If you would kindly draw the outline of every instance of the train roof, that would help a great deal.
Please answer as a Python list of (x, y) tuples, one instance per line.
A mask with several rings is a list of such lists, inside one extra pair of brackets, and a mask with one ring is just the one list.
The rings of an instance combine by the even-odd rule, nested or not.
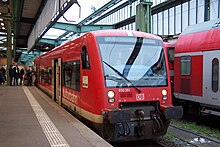
[(71, 44), (71, 42), (79, 39), (83, 39), (87, 37), (85, 36), (91, 35), (95, 37), (98, 36), (130, 36), (143, 37), (155, 39), (160, 40), (162, 40), (162, 38), (158, 36), (151, 34), (143, 32), (138, 31), (126, 30), (119, 30), (113, 29), (115, 30), (101, 30), (88, 32), (81, 36), (73, 39), (68, 42), (67, 42), (44, 54), (34, 59), (35, 62), (45, 58), (47, 58), (53, 54), (61, 53), (61, 52), (67, 48), (65, 47), (69, 45), (67, 44)]
[(196, 52), (201, 52), (205, 51), (218, 50), (220, 46), (220, 41), (219, 43), (220, 35), (220, 19), (216, 20), (214, 20), (200, 24), (191, 26), (182, 34), (181, 34), (177, 40), (177, 42), (175, 48), (175, 53), (179, 53)]
[(210, 21), (209, 21), (193, 25), (187, 27), (181, 34), (182, 35), (189, 34), (197, 32), (200, 32), (213, 29), (216, 28), (220, 28), (220, 19), (215, 19)]
[(132, 36), (141, 37), (145, 37), (155, 39), (162, 40), (161, 37), (158, 36), (153, 34), (143, 32), (139, 31), (127, 30), (119, 30), (113, 29), (115, 30), (105, 30), (91, 31), (90, 33), (94, 35), (95, 36)]

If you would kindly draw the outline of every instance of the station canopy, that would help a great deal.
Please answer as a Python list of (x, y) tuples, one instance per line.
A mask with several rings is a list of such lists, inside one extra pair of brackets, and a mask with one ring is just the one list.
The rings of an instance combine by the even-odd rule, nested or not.
[[(60, 45), (79, 36), (80, 35), (89, 31), (105, 29), (113, 29), (116, 27), (113, 25), (96, 25), (90, 23), (95, 19), (95, 18), (100, 17), (103, 13), (108, 11), (111, 8), (123, 0), (102, 0), (104, 1), (97, 0), (91, 2), (83, 0), (79, 0), (73, 3), (69, 3), (60, 9), (64, 10), (56, 13), (48, 24), (41, 33), (36, 37), (35, 42), (29, 44), (28, 48), (28, 52), (30, 52), (34, 50), (37, 50), (43, 52), (48, 51), (55, 48), (55, 47)], [(95, 1), (98, 3), (94, 6)]]
[[(7, 7), (13, 7), (13, 12), (15, 16), (11, 16), (12, 26), (12, 40), (16, 41), (11, 43), (14, 44), (12, 49), (15, 54), (15, 61), (26, 63), (32, 60), (43, 53), (53, 49), (58, 46), (80, 35), (89, 31), (107, 29), (116, 29), (121, 27), (128, 22), (132, 24), (135, 20), (134, 16), (125, 20), (118, 20), (122, 21), (115, 24), (98, 24), (99, 21), (119, 10), (135, 2), (146, 1), (152, 1), (150, 0), (84, 0), (23, 0), (19, 1), (7, 0), (10, 1), (10, 6)], [(2, 32), (0, 28), (0, 46), (5, 43), (7, 36), (6, 30)], [(0, 13), (0, 22), (3, 17)], [(0, 8), (0, 12), (4, 9)], [(4, 47), (6, 51), (6, 46), (4, 46)]]

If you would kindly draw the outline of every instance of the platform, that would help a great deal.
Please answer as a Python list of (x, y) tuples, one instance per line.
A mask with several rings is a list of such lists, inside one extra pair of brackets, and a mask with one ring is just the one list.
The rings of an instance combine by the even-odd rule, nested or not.
[(100, 137), (74, 117), (74, 116), (65, 110), (37, 88), (34, 86), (11, 86), (1, 85), (0, 88), (0, 147), (14, 147), (12, 146), (20, 147), (28, 146), (35, 147), (47, 147), (51, 146), (62, 147), (80, 147), (78, 146), (85, 147), (107, 147), (111, 145)]

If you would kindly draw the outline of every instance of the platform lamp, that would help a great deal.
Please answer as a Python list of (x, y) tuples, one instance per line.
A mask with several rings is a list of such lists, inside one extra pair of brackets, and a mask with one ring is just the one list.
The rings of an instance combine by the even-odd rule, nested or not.
[(9, 0), (0, 0), (0, 4), (3, 4), (8, 5), (9, 4)]

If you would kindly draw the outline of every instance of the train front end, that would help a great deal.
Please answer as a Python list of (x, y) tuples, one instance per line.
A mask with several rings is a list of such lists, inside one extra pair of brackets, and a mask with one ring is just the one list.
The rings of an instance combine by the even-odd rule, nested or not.
[(161, 136), (165, 134), (169, 125), (171, 119), (181, 118), (183, 113), (182, 107), (174, 107), (172, 104), (170, 79), (166, 54), (164, 51), (162, 40), (158, 37), (153, 37), (119, 36), (97, 36), (96, 38), (100, 53), (102, 62), (105, 86), (105, 107), (102, 111), (103, 119), (103, 123), (101, 133), (102, 133), (102, 137), (109, 141), (126, 141), (150, 139)]

